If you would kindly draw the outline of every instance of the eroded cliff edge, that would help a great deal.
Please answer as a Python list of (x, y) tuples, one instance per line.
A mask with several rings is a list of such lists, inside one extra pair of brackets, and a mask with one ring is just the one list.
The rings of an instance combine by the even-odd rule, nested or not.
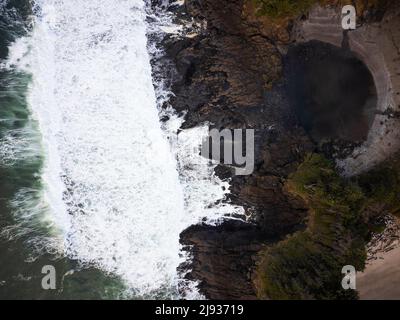
[[(174, 96), (171, 103), (177, 111), (187, 111), (184, 128), (192, 127), (203, 122), (209, 122), (217, 129), (252, 128), (256, 130), (255, 152), (256, 168), (252, 175), (243, 177), (233, 176), (229, 169), (222, 166), (217, 167), (217, 174), (224, 178), (231, 178), (231, 201), (244, 206), (249, 217), (249, 222), (229, 221), (217, 227), (202, 225), (194, 226), (182, 232), (181, 241), (193, 254), (193, 262), (188, 266), (182, 266), (182, 270), (191, 270), (186, 277), (199, 281), (201, 292), (209, 299), (253, 299), (257, 297), (254, 278), (254, 271), (261, 251), (293, 234), (310, 231), (310, 203), (320, 203), (318, 199), (294, 192), (288, 186), (288, 178), (297, 172), (300, 164), (312, 153), (321, 153), (320, 147), (302, 127), (288, 100), (283, 73), (283, 60), (289, 46), (295, 43), (317, 40), (341, 46), (345, 37), (351, 49), (367, 64), (373, 75), (378, 93), (378, 110), (367, 140), (352, 151), (351, 155), (337, 161), (347, 175), (354, 175), (373, 167), (398, 151), (398, 122), (397, 118), (398, 98), (398, 42), (398, 7), (387, 8), (363, 7), (362, 24), (355, 32), (344, 34), (338, 21), (340, 4), (336, 1), (314, 6), (304, 15), (274, 20), (254, 15), (254, 3), (241, 0), (187, 0), (183, 7), (174, 8), (179, 15), (192, 17), (203, 27), (195, 34), (180, 40), (166, 39), (167, 54), (174, 62), (177, 71), (172, 87)], [(374, 210), (347, 208), (364, 212), (356, 219), (367, 219), (376, 215)], [(343, 229), (341, 222), (334, 222), (332, 229), (335, 234)], [(343, 246), (341, 240), (331, 244), (332, 251)], [(312, 298), (316, 296), (306, 291), (304, 297)], [(341, 185), (333, 174), (328, 178)], [(354, 236), (349, 232), (348, 237), (358, 240), (359, 235)], [(377, 54), (367, 55), (372, 49)]]

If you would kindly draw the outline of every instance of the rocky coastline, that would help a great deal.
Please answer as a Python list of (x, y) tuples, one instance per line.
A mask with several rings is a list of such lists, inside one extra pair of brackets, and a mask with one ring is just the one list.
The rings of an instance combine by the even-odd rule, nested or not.
[[(194, 127), (205, 122), (218, 129), (255, 128), (255, 172), (249, 176), (234, 176), (228, 167), (218, 166), (215, 172), (222, 178), (231, 180), (231, 195), (227, 200), (244, 207), (249, 218), (247, 222), (232, 220), (215, 227), (204, 224), (190, 227), (181, 234), (181, 242), (193, 257), (191, 263), (180, 267), (188, 279), (198, 281), (201, 293), (208, 299), (259, 299), (254, 279), (260, 251), (285, 239), (290, 235), (307, 230), (309, 225), (310, 205), (306, 198), (288, 190), (287, 179), (295, 173), (308, 154), (319, 153), (336, 160), (344, 175), (350, 176), (357, 175), (375, 166), (396, 153), (399, 130), (398, 118), (389, 112), (399, 107), (396, 92), (400, 90), (397, 67), (386, 62), (400, 56), (392, 49), (400, 42), (398, 38), (388, 44), (387, 37), (381, 36), (381, 42), (385, 42), (386, 48), (381, 56), (365, 57), (364, 61), (371, 71), (377, 86), (380, 116), (376, 116), (366, 141), (351, 147), (341, 159), (334, 159), (332, 152), (327, 152), (302, 126), (288, 98), (284, 66), (285, 55), (291, 46), (313, 40), (318, 40), (338, 46), (342, 46), (344, 33), (333, 24), (339, 13), (340, 1), (331, 1), (327, 4), (313, 6), (311, 10), (301, 15), (278, 20), (271, 20), (254, 14), (254, 2), (242, 0), (186, 0), (182, 6), (172, 6), (170, 10), (178, 17), (194, 21), (200, 28), (184, 38), (168, 37), (162, 41), (167, 57), (175, 67), (171, 89), (174, 95), (170, 102), (177, 112), (186, 114), (182, 129)], [(399, 12), (397, 7), (384, 10), (366, 6), (363, 10), (361, 29), (379, 29), (392, 30), (394, 26), (390, 17)], [(350, 48), (363, 58), (363, 50), (371, 50), (364, 43), (370, 44), (370, 40), (354, 33), (349, 37)], [(387, 143), (384, 152), (379, 142), (384, 138)], [(377, 67), (383, 60), (386, 69), (381, 70)], [(368, 218), (374, 216), (368, 208)], [(336, 143), (333, 147), (340, 149), (340, 144)], [(373, 31), (366, 34), (373, 38)], [(392, 94), (387, 96), (388, 86)], [(375, 62), (370, 59), (384, 59)]]

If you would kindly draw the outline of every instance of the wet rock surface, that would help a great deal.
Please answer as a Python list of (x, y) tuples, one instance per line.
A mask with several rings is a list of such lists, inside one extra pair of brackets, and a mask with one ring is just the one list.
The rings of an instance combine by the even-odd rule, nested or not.
[(299, 125), (286, 97), (283, 84), (280, 80), (282, 69), (282, 57), (274, 42), (251, 28), (242, 16), (243, 1), (186, 0), (185, 12), (199, 21), (207, 21), (207, 28), (196, 36), (178, 40), (170, 38), (166, 40), (167, 56), (175, 63), (176, 73), (172, 87), (174, 95), (170, 102), (177, 111), (186, 113), (183, 129), (193, 127), (205, 122), (210, 123), (212, 128), (223, 129), (233, 129), (238, 128), (255, 129), (255, 172), (248, 176), (232, 176), (231, 171), (222, 165), (215, 170), (221, 178), (231, 178), (231, 193), (229, 201), (244, 206), (252, 223), (227, 221), (216, 227), (205, 225), (191, 227), (181, 234), (181, 242), (193, 254), (193, 263), (188, 266), (182, 266), (182, 270), (192, 270), (185, 277), (199, 281), (201, 292), (209, 299), (255, 299), (256, 295), (250, 278), (256, 254), (264, 244), (269, 243), (305, 227), (304, 220), (308, 212), (304, 203), (283, 191), (284, 178), (297, 167), (306, 152), (313, 151), (314, 145)]
[(184, 271), (188, 268), (193, 270), (187, 276), (188, 279), (197, 281), (200, 280), (199, 287), (200, 291), (205, 294), (208, 299), (226, 299), (230, 300), (241, 299), (256, 299), (255, 294), (251, 279), (252, 271), (252, 267), (255, 263), (255, 257), (258, 251), (262, 248), (262, 244), (270, 241), (262, 230), (253, 224), (249, 224), (238, 221), (228, 221), (221, 225), (215, 227), (211, 227), (207, 225), (196, 225), (189, 228), (183, 232), (181, 236), (185, 245), (189, 245), (193, 259), (189, 265), (182, 265), (180, 270)]

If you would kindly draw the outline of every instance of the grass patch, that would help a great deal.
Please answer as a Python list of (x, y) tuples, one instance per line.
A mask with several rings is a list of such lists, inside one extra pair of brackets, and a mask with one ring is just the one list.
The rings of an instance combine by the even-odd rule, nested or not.
[(306, 12), (311, 6), (320, 0), (250, 0), (256, 5), (257, 11), (257, 15), (262, 16), (267, 16), (273, 18), (280, 18), (293, 17), (301, 14)]

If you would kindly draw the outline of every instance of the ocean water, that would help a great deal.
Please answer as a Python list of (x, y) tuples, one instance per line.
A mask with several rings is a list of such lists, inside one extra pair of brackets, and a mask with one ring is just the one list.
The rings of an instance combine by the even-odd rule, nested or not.
[[(172, 27), (172, 17), (153, 12), (143, 0), (50, 0), (22, 1), (0, 0), (1, 20), (0, 117), (0, 256), (0, 298), (108, 299), (201, 298), (194, 283), (184, 281), (176, 268), (188, 258), (180, 251), (179, 234), (189, 225), (202, 221), (217, 223), (221, 218), (241, 213), (242, 209), (222, 202), (229, 188), (228, 182), (222, 182), (213, 173), (214, 164), (199, 156), (199, 146), (208, 129), (207, 125), (177, 133), (183, 119), (175, 115), (172, 108), (162, 109), (161, 105), (167, 100), (170, 93), (163, 81), (153, 79), (151, 59), (164, 53), (147, 39), (150, 33), (159, 35), (154, 42)], [(42, 290), (42, 266), (51, 264), (57, 270), (57, 290)], [(145, 20), (152, 14), (158, 17), (150, 26)], [(159, 119), (167, 114), (170, 120), (163, 124)]]

